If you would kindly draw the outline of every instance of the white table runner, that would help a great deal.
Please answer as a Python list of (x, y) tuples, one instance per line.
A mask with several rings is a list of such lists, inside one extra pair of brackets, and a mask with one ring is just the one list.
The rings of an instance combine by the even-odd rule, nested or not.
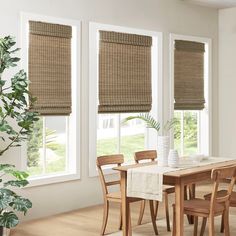
[(232, 160), (236, 160), (235, 159), (215, 157), (210, 157), (209, 159), (198, 162), (194, 162), (188, 158), (184, 158), (180, 160), (180, 164), (178, 168), (162, 167), (158, 167), (157, 165), (153, 165), (129, 169), (127, 175), (127, 197), (134, 197), (146, 199), (151, 200), (162, 201), (163, 189), (163, 174), (169, 172), (181, 170), (190, 168), (203, 166), (223, 162)]

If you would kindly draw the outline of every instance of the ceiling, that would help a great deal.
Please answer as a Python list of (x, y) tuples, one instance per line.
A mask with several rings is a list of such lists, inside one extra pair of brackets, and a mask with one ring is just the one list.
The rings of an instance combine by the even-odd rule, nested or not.
[(221, 9), (221, 8), (225, 8), (236, 7), (236, 0), (185, 0), (183, 1), (199, 5), (210, 7)]

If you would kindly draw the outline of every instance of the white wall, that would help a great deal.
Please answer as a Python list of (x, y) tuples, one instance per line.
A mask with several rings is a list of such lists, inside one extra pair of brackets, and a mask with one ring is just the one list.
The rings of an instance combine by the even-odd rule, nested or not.
[[(97, 178), (88, 178), (88, 171), (88, 78), (89, 74), (88, 67), (88, 25), (89, 21), (97, 22), (164, 32), (164, 97), (165, 117), (168, 118), (169, 113), (168, 109), (169, 105), (169, 53), (168, 49), (169, 45), (169, 33), (183, 34), (197, 36), (208, 37), (213, 39), (213, 113), (214, 120), (213, 123), (213, 149), (215, 156), (218, 152), (217, 131), (218, 118), (217, 103), (218, 92), (217, 91), (218, 86), (217, 63), (218, 59), (217, 55), (218, 35), (218, 14), (217, 10), (190, 5), (178, 0), (75, 0), (14, 0), (8, 1), (0, 0), (0, 35), (16, 35), (18, 42), (20, 33), (20, 11), (47, 15), (51, 16), (82, 20), (82, 76), (81, 91), (78, 91), (81, 97), (81, 135), (81, 180), (26, 189), (21, 191), (32, 200), (34, 205), (26, 219), (35, 218), (75, 209), (95, 204), (101, 203), (102, 199), (100, 184)], [(19, 163), (20, 150), (15, 150), (10, 152), (4, 157), (7, 162), (11, 159), (13, 163)]]
[(236, 8), (229, 9), (221, 10), (219, 12), (219, 154), (223, 156), (228, 156), (236, 158), (236, 118), (236, 108), (235, 104), (236, 98)]

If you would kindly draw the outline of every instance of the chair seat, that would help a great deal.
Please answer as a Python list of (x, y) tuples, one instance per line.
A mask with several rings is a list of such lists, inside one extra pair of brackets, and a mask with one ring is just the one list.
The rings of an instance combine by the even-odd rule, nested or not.
[(167, 192), (168, 194), (176, 192), (175, 191), (175, 187), (168, 185), (163, 185), (163, 192)]
[(121, 192), (112, 192), (107, 194), (107, 198), (117, 199), (121, 199)]
[[(188, 200), (184, 201), (184, 211), (190, 212), (197, 213), (209, 214), (210, 212), (210, 202), (209, 200), (199, 199), (191, 199), (193, 200)], [(224, 206), (222, 204), (216, 203), (215, 202), (215, 206), (214, 210), (215, 214), (219, 214), (223, 212), (224, 210)]]
[[(236, 192), (232, 192), (230, 200), (230, 205), (236, 206)], [(227, 190), (220, 190), (222, 191), (218, 191), (217, 194), (217, 198), (223, 197), (227, 195)], [(211, 193), (204, 196), (204, 198), (208, 200), (212, 199), (211, 198), (212, 193), (211, 195)]]

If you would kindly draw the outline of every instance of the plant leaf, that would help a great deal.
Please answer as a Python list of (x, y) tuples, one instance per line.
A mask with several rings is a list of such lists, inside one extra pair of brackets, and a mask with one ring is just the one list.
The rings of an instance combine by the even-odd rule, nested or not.
[(5, 188), (0, 188), (0, 195), (8, 195), (8, 197), (13, 196), (15, 197), (16, 195), (17, 197), (16, 193), (9, 189)]
[(7, 208), (12, 201), (12, 197), (8, 195), (2, 194), (4, 195), (0, 195), (0, 210), (3, 210)]
[(32, 208), (32, 204), (30, 200), (24, 198), (18, 197), (17, 198), (16, 197), (10, 205), (14, 210), (19, 211), (24, 213), (24, 215), (27, 213), (28, 209)]
[(16, 167), (14, 165), (6, 164), (0, 164), (0, 171), (7, 170), (5, 169), (10, 169)]
[(164, 126), (164, 131), (167, 132), (173, 128), (177, 121), (174, 117), (173, 119), (167, 121)]
[(4, 170), (4, 172), (11, 175), (15, 177), (19, 180), (25, 180), (29, 175), (29, 174), (23, 171), (19, 171), (11, 169), (8, 169)]
[(151, 128), (156, 130), (158, 132), (160, 129), (160, 123), (153, 118), (150, 114), (146, 113), (145, 114), (141, 114), (136, 116), (130, 116), (126, 118), (121, 122), (124, 123), (125, 123), (129, 121), (134, 119), (138, 119), (143, 120), (146, 124), (147, 128)]
[(11, 212), (3, 212), (0, 216), (0, 226), (7, 227), (5, 228), (10, 228), (14, 227), (19, 223), (19, 219), (18, 218), (14, 213), (15, 212), (9, 211)]
[(4, 183), (4, 187), (10, 186), (17, 187), (23, 187), (29, 184), (30, 183), (26, 180), (12, 180), (8, 181)]

